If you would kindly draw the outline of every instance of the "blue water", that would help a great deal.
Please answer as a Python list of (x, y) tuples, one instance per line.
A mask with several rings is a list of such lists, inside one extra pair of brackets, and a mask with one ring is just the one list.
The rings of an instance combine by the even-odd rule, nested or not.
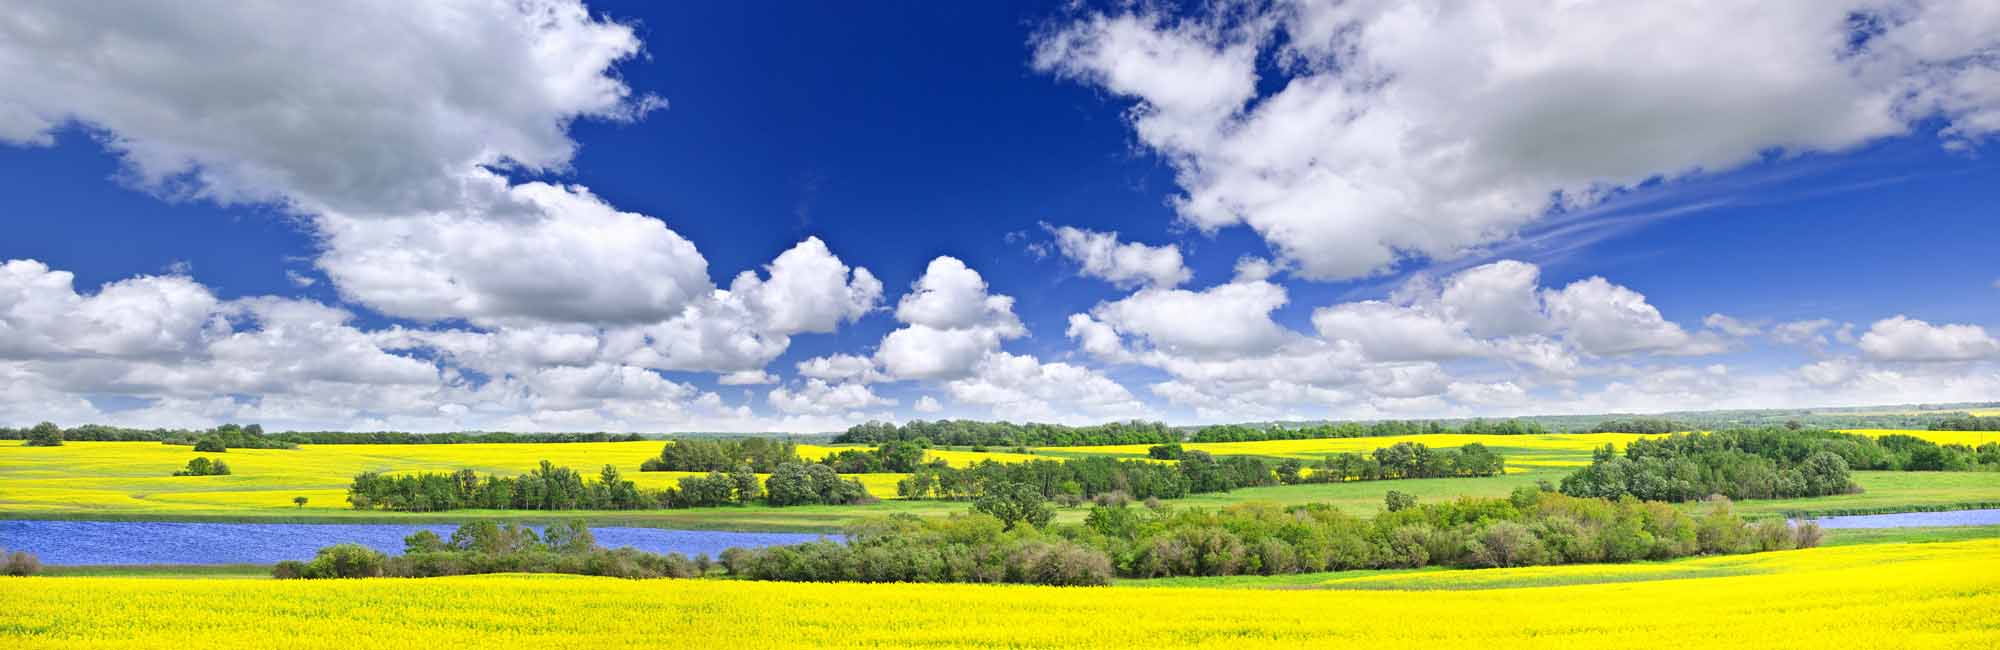
[(1830, 529), (1863, 529), (1920, 527), (2000, 525), (2000, 509), (1983, 509), (1939, 512), (1919, 512), (1867, 515), (1825, 517), (1815, 520), (1820, 527)]
[[(420, 530), (430, 530), (448, 539), (456, 525), (277, 524), (55, 521), (33, 520), (0, 520), (0, 549), (29, 551), (49, 565), (151, 564), (268, 564), (288, 559), (310, 560), (318, 548), (340, 543), (360, 543), (390, 554), (402, 552), (403, 538)], [(649, 552), (717, 555), (728, 547), (758, 547), (809, 542), (825, 537), (838, 540), (839, 536), (787, 533), (751, 533), (610, 527), (590, 528), (598, 544), (609, 549), (628, 546)]]

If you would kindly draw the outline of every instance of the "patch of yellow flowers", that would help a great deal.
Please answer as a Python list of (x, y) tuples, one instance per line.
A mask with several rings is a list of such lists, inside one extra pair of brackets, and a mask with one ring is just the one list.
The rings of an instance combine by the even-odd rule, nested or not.
[(1971, 542), (1853, 546), (1765, 554), (1747, 574), (1665, 573), (1635, 582), (1625, 567), (1572, 567), (1581, 572), (1604, 571), (1605, 582), (1541, 587), (1479, 588), (1508, 573), (1546, 571), (1546, 567), (1420, 574), (1434, 582), (1478, 575), (1458, 591), (1061, 588), (1018, 586), (770, 583), (720, 580), (650, 580), (512, 575), (425, 579), (290, 581), (130, 578), (0, 578), (0, 648), (282, 647), (291, 650), (371, 648), (514, 647), (553, 648), (670, 647), (802, 648), (807, 647), (1063, 648), (1322, 647), (1675, 647), (1679, 648), (1986, 647), (2000, 646), (2000, 539)]

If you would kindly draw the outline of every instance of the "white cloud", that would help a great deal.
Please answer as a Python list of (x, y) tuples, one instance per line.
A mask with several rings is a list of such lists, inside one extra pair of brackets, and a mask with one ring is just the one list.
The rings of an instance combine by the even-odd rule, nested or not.
[(1395, 305), (1379, 301), (1364, 301), (1340, 304), (1314, 310), (1312, 323), (1323, 338), (1356, 342), (1369, 358), (1376, 361), (1432, 361), (1474, 356), (1482, 353), (1482, 346), (1468, 335), (1463, 328), (1440, 317), (1415, 308)]
[(1869, 358), (1880, 361), (1937, 362), (1968, 361), (2000, 356), (2000, 340), (1993, 339), (1981, 326), (1960, 324), (1933, 325), (1927, 322), (1900, 315), (1875, 322), (1860, 338), (1858, 346)]
[(933, 397), (927, 395), (919, 398), (913, 406), (915, 411), (928, 414), (941, 412), (944, 408), (938, 400)]
[(1754, 323), (1748, 323), (1721, 313), (1712, 313), (1705, 318), (1703, 322), (1706, 327), (1719, 331), (1732, 337), (1741, 338), (1753, 336), (1763, 333), (1763, 329), (1761, 325)]
[(1645, 352), (1711, 353), (1722, 349), (1719, 344), (1689, 334), (1677, 324), (1665, 320), (1657, 309), (1648, 303), (1643, 295), (1624, 286), (1613, 284), (1601, 277), (1592, 277), (1572, 283), (1561, 290), (1544, 290), (1543, 295), (1551, 320), (1566, 329), (1564, 337), (1584, 351), (1596, 355), (1618, 355)]
[(36, 260), (12, 260), (0, 265), (0, 358), (42, 358), (75, 355), (99, 355), (123, 358), (167, 358), (184, 356), (199, 348), (204, 338), (227, 324), (214, 322), (220, 302), (208, 289), (183, 276), (141, 276), (108, 283), (89, 296), (75, 293), (72, 273), (51, 269)]
[(1082, 423), (1139, 417), (1147, 411), (1122, 385), (1088, 368), (1061, 362), (1043, 363), (1031, 356), (994, 352), (981, 359), (971, 376), (947, 382), (945, 388), (956, 402), (989, 407), (995, 417), (1008, 420)]
[(1067, 226), (1057, 227), (1044, 223), (1042, 227), (1056, 237), (1057, 248), (1064, 256), (1080, 265), (1079, 275), (1101, 278), (1121, 288), (1141, 286), (1172, 287), (1187, 281), (1192, 273), (1184, 266), (1181, 251), (1174, 245), (1151, 246), (1135, 242), (1119, 243), (1119, 234), (1090, 231)]
[(1781, 323), (1772, 327), (1770, 333), (1773, 339), (1781, 343), (1792, 345), (1809, 345), (1822, 346), (1827, 345), (1827, 338), (1820, 332), (1832, 326), (1833, 322), (1828, 319), (1812, 319)]
[(767, 268), (768, 280), (760, 280), (752, 271), (739, 274), (732, 284), (730, 293), (743, 299), (759, 317), (762, 327), (774, 333), (789, 334), (809, 332), (831, 333), (842, 323), (855, 321), (876, 307), (881, 297), (883, 285), (865, 268), (850, 269), (816, 237), (810, 237), (777, 257)]
[(369, 0), (333, 5), (292, 4), (250, 8), (227, 3), (175, 3), (123, 6), (31, 1), (10, 7), (0, 26), (0, 141), (46, 146), (56, 128), (74, 122), (104, 133), (104, 143), (120, 155), (133, 182), (166, 194), (233, 203), (285, 203), (307, 214), (336, 213), (358, 218), (451, 212), (462, 207), (466, 195), (488, 192), (487, 182), (471, 173), (488, 166), (561, 171), (577, 149), (566, 128), (577, 117), (629, 119), (658, 102), (636, 101), (611, 67), (640, 53), (641, 44), (631, 27), (595, 18), (578, 1), (538, 0), (500, 5), (465, 0), (413, 3)]
[(1171, 354), (1204, 357), (1256, 354), (1270, 351), (1294, 335), (1271, 319), (1271, 312), (1289, 301), (1286, 290), (1282, 286), (1262, 281), (1223, 284), (1200, 291), (1177, 289), (1147, 288), (1120, 300), (1099, 304), (1090, 311), (1094, 319), (1122, 333), (1142, 338), (1153, 347)]
[(815, 357), (795, 364), (798, 374), (805, 377), (824, 380), (831, 382), (850, 382), (869, 383), (883, 381), (889, 379), (880, 372), (874, 360), (867, 357), (848, 354), (836, 354), (820, 357)]
[(1514, 260), (1501, 260), (1460, 271), (1447, 280), (1441, 292), (1440, 301), (1449, 317), (1466, 324), (1469, 332), (1477, 336), (1506, 336), (1539, 333), (1549, 327), (1537, 289), (1539, 284), (1539, 269), (1536, 265)]
[(826, 415), (846, 413), (876, 407), (893, 406), (897, 401), (880, 397), (865, 385), (856, 383), (831, 384), (818, 379), (808, 379), (801, 388), (793, 389), (781, 386), (772, 389), (767, 395), (767, 399), (772, 406), (782, 412), (796, 414), (801, 413)]
[(897, 306), (896, 317), (907, 325), (884, 337), (875, 356), (891, 376), (903, 379), (951, 379), (967, 376), (987, 353), (997, 350), (1003, 340), (1025, 336), (1026, 330), (1012, 311), (1013, 300), (1011, 296), (989, 294), (983, 277), (957, 259), (945, 255), (934, 259)]
[[(1722, 7), (1687, 1), (1634, 6), (1621, 2), (1279, 2), (1246, 6), (1223, 3), (1179, 17), (1163, 16), (1144, 4), (1078, 18), (1034, 38), (1034, 68), (1108, 91), (1135, 103), (1127, 115), (1139, 141), (1172, 164), (1183, 193), (1173, 200), (1180, 219), (1206, 231), (1242, 223), (1255, 230), (1303, 277), (1334, 280), (1379, 273), (1407, 257), (1449, 258), (1504, 238), (1552, 208), (1579, 209), (1648, 179), (1727, 170), (1760, 160), (1772, 152), (1833, 152), (1908, 131), (1924, 119), (1942, 116), (1954, 147), (2000, 130), (2000, 64), (1978, 54), (2000, 44), (2000, 16), (1973, 2), (1895, 3), (1800, 1)], [(1854, 16), (1879, 18), (1880, 33), (1856, 47)], [(1260, 56), (1276, 62), (1280, 79), (1260, 79)]]

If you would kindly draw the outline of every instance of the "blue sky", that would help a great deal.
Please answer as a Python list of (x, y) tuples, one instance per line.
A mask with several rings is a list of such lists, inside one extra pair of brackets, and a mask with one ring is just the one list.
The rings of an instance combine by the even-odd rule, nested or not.
[(1143, 418), (1185, 423), (1281, 418), (1401, 418), (2000, 399), (1998, 230), (2000, 82), (1993, 17), (1955, 6), (1775, 2), (1738, 15), (1590, 2), (1563, 12), (1531, 3), (1382, 7), (1280, 1), (1214, 8), (1038, 5), (682, 6), (608, 2), (505, 5), (442, 2), (413, 12), (388, 2), (322, 16), (310, 9), (162, 6), (127, 12), (34, 3), (0, 22), (0, 247), (0, 424), (105, 422), (155, 427), (255, 421), (280, 429), (829, 430), (870, 419), (958, 417), (1075, 422)]

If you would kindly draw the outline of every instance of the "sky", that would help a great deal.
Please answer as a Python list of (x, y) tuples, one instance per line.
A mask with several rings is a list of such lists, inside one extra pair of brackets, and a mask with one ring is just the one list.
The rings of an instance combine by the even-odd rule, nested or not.
[(182, 427), (257, 422), (272, 430), (833, 431), (864, 421), (953, 418), (1074, 423), (1143, 419), (1179, 424), (1308, 419), (1431, 418), (2000, 400), (2000, 162), (2000, 6), (1978, 1), (1581, 2), (859, 3), (428, 2), (103, 4), (27, 1), (0, 17), (0, 422)]

